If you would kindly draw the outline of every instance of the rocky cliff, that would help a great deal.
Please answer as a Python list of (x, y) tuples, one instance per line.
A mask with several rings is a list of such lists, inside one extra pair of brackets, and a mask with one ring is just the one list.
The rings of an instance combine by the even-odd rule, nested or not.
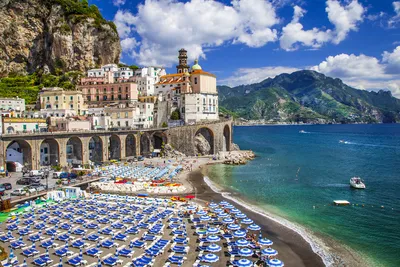
[(119, 37), (114, 24), (105, 20), (95, 5), (89, 6), (87, 0), (0, 0), (0, 77), (5, 76), (10, 73), (32, 73), (38, 69), (49, 70), (50, 72), (75, 70), (82, 71), (107, 63), (118, 63), (121, 51)]

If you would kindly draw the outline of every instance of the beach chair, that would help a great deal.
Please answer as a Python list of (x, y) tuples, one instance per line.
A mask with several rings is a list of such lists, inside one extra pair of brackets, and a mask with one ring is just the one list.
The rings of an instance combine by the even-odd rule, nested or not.
[(92, 234), (86, 237), (86, 239), (90, 241), (95, 241), (95, 242), (99, 240), (100, 238), (100, 236), (95, 234)]
[(81, 240), (78, 240), (74, 241), (71, 245), (72, 247), (77, 248), (82, 248), (88, 245), (88, 244), (84, 242)]
[(118, 246), (117, 244), (112, 241), (108, 240), (107, 240), (101, 243), (101, 245), (102, 247), (109, 248), (116, 246)]
[(120, 250), (119, 249), (118, 253), (120, 256), (127, 257), (132, 257), (134, 252), (135, 251), (128, 249), (124, 248)]
[(70, 259), (68, 259), (67, 263), (73, 266), (77, 266), (84, 265), (88, 262), (82, 258), (83, 257), (77, 256), (75, 257), (74, 257)]
[(128, 229), (125, 231), (125, 234), (131, 234), (135, 235), (139, 233), (139, 231), (136, 227), (132, 227)]
[(47, 240), (49, 241), (45, 241), (40, 244), (40, 246), (46, 249), (50, 248), (55, 246), (55, 242), (54, 244), (53, 240)]
[(17, 240), (19, 241), (15, 241), (11, 243), (10, 242), (10, 247), (15, 250), (16, 249), (17, 249), (21, 248), (25, 246), (25, 243), (22, 241)]
[(119, 233), (113, 237), (117, 240), (126, 241), (127, 239), (127, 235), (120, 233)]
[(73, 255), (73, 252), (71, 251), (66, 247), (60, 249), (56, 249), (53, 253), (59, 257), (61, 257)]
[(103, 263), (108, 266), (114, 266), (118, 264), (122, 264), (124, 262), (121, 260), (117, 258), (119, 257), (111, 256), (103, 260)]
[(4, 236), (0, 236), (0, 241), (4, 243), (9, 241), (9, 239), (10, 241), (9, 236), (3, 235)]
[(102, 253), (103, 252), (96, 248), (91, 248), (89, 249), (85, 252), (85, 253), (90, 256), (95, 257), (99, 257)]

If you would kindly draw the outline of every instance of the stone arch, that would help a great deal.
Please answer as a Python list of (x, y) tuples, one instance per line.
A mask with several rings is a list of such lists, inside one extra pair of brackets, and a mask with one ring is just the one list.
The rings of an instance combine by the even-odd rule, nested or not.
[(131, 157), (136, 156), (136, 138), (134, 134), (128, 134), (126, 137), (125, 145), (125, 149), (126, 157)]
[(194, 146), (195, 154), (207, 155), (211, 155), (214, 154), (214, 134), (212, 130), (207, 127), (203, 127), (198, 129), (195, 135), (194, 140)]
[(223, 132), (223, 151), (230, 151), (231, 149), (231, 131), (229, 125), (225, 125)]
[(103, 162), (103, 143), (102, 139), (98, 136), (93, 136), (89, 141), (88, 147), (89, 149), (89, 160), (96, 163), (99, 163)]
[(152, 136), (152, 144), (154, 149), (161, 149), (163, 143), (166, 144), (168, 143), (168, 140), (166, 134), (163, 132), (154, 132)]
[(7, 126), (6, 133), (9, 134), (13, 134), (15, 131), (14, 127), (10, 126), (8, 128)]
[(142, 133), (140, 137), (140, 154), (142, 155), (146, 155), (150, 154), (151, 150), (151, 146), (150, 137), (148, 134), (149, 133)]
[(60, 163), (59, 154), (60, 148), (59, 144), (57, 140), (53, 138), (46, 138), (41, 142), (40, 147), (40, 160), (39, 158), (40, 165), (45, 166), (50, 166), (48, 165), (54, 166), (58, 165)]
[(14, 172), (18, 170), (18, 166), (24, 166), (28, 168), (28, 169), (32, 169), (32, 147), (27, 141), (18, 139), (19, 140), (14, 140), (10, 142), (6, 149), (6, 156), (7, 168), (10, 172)]
[(82, 165), (83, 159), (83, 145), (82, 140), (78, 137), (74, 136), (74, 137), (69, 138), (66, 145), (66, 149), (67, 161), (69, 164), (76, 165)]
[(115, 134), (114, 134), (109, 137), (109, 154), (110, 160), (115, 159), (121, 159), (121, 141), (119, 136)]

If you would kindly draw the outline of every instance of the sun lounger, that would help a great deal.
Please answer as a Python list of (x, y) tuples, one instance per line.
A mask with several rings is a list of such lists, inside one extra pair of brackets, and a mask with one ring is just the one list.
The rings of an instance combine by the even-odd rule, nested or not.
[(120, 250), (119, 249), (118, 254), (121, 256), (128, 257), (132, 257), (134, 252), (135, 251), (128, 249), (124, 248)]
[(103, 252), (96, 248), (90, 248), (92, 249), (88, 249), (85, 253), (90, 256), (97, 257), (99, 257), (102, 253)]
[(86, 264), (87, 261), (82, 258), (83, 257), (77, 256), (76, 257), (69, 259), (68, 258), (68, 263), (71, 265), (75, 266), (79, 266), (83, 264)]

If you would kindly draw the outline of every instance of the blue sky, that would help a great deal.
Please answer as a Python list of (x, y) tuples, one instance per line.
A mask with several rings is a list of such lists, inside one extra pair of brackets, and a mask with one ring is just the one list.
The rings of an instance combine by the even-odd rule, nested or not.
[(120, 36), (123, 49), (121, 61), (128, 64), (165, 66), (169, 73), (174, 72), (177, 59), (177, 50), (182, 47), (187, 48), (191, 63), (197, 57), (203, 69), (217, 75), (219, 84), (237, 85), (258, 82), (266, 78), (275, 76), (283, 72), (291, 72), (301, 69), (313, 69), (333, 77), (341, 78), (348, 84), (360, 89), (374, 90), (381, 89), (391, 90), (395, 96), (400, 97), (400, 1), (383, 0), (237, 0), (227, 1), (193, 0), (180, 1), (174, 0), (152, 0), (140, 1), (118, 0), (89, 0), (90, 4), (96, 4), (105, 18), (116, 23)]

